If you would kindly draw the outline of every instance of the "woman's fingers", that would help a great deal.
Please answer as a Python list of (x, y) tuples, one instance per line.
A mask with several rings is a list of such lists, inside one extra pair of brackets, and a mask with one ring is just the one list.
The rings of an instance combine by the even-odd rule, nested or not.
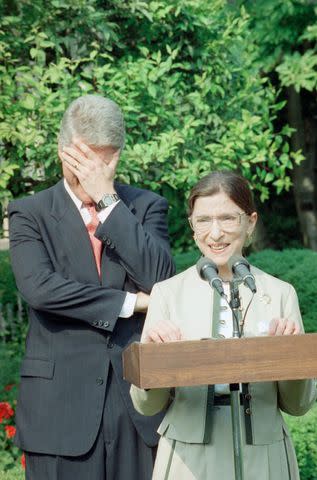
[(299, 325), (293, 321), (289, 319), (283, 318), (273, 318), (270, 323), (268, 332), (270, 336), (292, 335), (301, 333), (301, 330)]
[(153, 342), (157, 343), (168, 342), (178, 341), (182, 339), (182, 335), (180, 329), (175, 325), (171, 322), (167, 321), (161, 321), (145, 332), (144, 341), (147, 342)]

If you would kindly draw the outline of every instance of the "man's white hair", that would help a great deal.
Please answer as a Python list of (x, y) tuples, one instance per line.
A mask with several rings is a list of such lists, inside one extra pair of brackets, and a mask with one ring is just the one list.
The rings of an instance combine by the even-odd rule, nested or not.
[(122, 150), (125, 142), (125, 128), (123, 115), (121, 110), (117, 104), (113, 101), (100, 95), (96, 95), (88, 94), (80, 97), (73, 101), (66, 110), (62, 119), (61, 126), (58, 139), (59, 147), (62, 148), (71, 144), (72, 140), (76, 136), (89, 145), (98, 147), (111, 146)]

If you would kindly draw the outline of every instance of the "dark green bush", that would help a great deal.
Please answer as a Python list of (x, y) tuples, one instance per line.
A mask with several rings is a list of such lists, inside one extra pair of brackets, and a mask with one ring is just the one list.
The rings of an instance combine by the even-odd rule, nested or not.
[(317, 253), (307, 249), (286, 249), (283, 251), (275, 251), (267, 249), (256, 253), (252, 253), (249, 257), (250, 263), (267, 272), (279, 278), (292, 284), (295, 288), (297, 292), (306, 332), (317, 332), (317, 297), (316, 293), (317, 277)]
[(295, 447), (300, 473), (300, 480), (317, 480), (317, 447), (316, 436), (317, 414), (317, 405), (303, 417), (292, 417), (285, 414), (285, 419), (289, 427)]
[(14, 278), (10, 264), (10, 260), (8, 251), (0, 251), (0, 304), (4, 305), (10, 303), (15, 304), (17, 300), (16, 297), (16, 286)]

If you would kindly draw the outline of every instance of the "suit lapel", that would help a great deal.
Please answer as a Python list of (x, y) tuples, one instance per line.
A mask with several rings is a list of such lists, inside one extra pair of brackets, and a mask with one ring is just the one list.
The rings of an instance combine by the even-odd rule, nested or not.
[(55, 187), (51, 216), (56, 220), (55, 229), (55, 233), (59, 240), (57, 243), (64, 249), (65, 257), (68, 261), (69, 265), (69, 274), (75, 279), (87, 283), (100, 283), (99, 277), (89, 236), (82, 218), (74, 203), (66, 191), (63, 184), (63, 179)]

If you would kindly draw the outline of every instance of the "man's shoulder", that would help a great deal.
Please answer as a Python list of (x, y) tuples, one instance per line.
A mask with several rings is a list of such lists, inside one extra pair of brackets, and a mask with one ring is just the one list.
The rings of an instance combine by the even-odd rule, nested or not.
[(123, 200), (130, 201), (146, 200), (150, 201), (161, 200), (167, 201), (163, 197), (153, 191), (125, 184), (120, 183), (116, 183), (115, 187), (119, 195)]
[(52, 186), (35, 193), (22, 197), (10, 201), (8, 208), (9, 213), (12, 213), (13, 211), (22, 209), (29, 210), (33, 210), (35, 207), (40, 209), (46, 206), (49, 201), (53, 198), (54, 192), (58, 184)]

